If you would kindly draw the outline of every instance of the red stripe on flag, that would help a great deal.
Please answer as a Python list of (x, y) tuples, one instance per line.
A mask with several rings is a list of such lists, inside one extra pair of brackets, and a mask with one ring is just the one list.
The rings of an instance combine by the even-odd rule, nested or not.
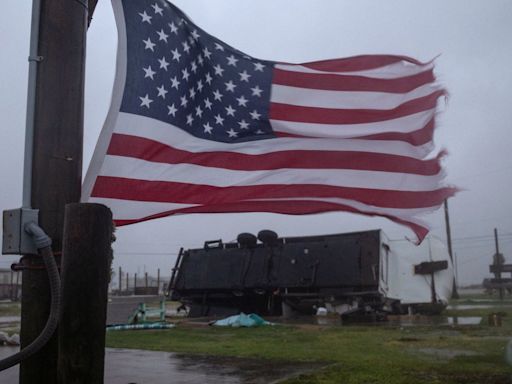
[(455, 193), (457, 189), (449, 187), (440, 188), (433, 191), (397, 191), (370, 189), (301, 184), (297, 185), (265, 185), (222, 187), (194, 184), (158, 181), (150, 181), (103, 176), (98, 176), (91, 197), (154, 202), (210, 205), (245, 200), (266, 199), (307, 198), (339, 198), (358, 201), (368, 205), (385, 208), (412, 209), (436, 206)]
[(174, 164), (186, 163), (209, 167), (248, 171), (265, 170), (273, 170), (286, 168), (305, 169), (340, 169), (363, 170), (391, 172), (424, 175), (437, 175), (441, 169), (439, 159), (421, 160), (403, 156), (378, 153), (347, 151), (321, 151), (305, 150), (283, 151), (254, 155), (231, 152), (207, 152), (195, 153), (177, 149), (159, 142), (144, 138), (120, 134), (113, 134), (107, 154), (111, 155), (135, 158), (159, 163)]
[(198, 213), (236, 213), (261, 212), (298, 215), (321, 213), (336, 211), (340, 211), (361, 214), (368, 216), (377, 216), (389, 218), (395, 222), (410, 227), (416, 234), (420, 242), (428, 234), (428, 229), (415, 223), (401, 219), (391, 215), (386, 215), (381, 213), (367, 212), (361, 211), (347, 205), (316, 201), (301, 200), (285, 201), (281, 200), (279, 201), (245, 201), (219, 204), (208, 206), (191, 207), (164, 212), (139, 219), (127, 220), (115, 220), (116, 226), (122, 226), (168, 216), (175, 214)]
[(309, 123), (332, 124), (352, 124), (369, 123), (390, 120), (417, 113), (434, 108), (437, 103), (437, 99), (446, 92), (443, 90), (439, 90), (427, 96), (412, 100), (402, 104), (396, 108), (388, 110), (339, 109), (306, 107), (275, 103), (271, 103), (269, 114), (270, 120), (278, 120)]
[(407, 142), (415, 146), (420, 146), (428, 143), (432, 141), (435, 128), (435, 120), (433, 117), (425, 127), (419, 130), (408, 133), (394, 132), (389, 132), (377, 134), (370, 135), (359, 137), (359, 139), (379, 140), (390, 141), (402, 141)]
[(363, 55), (340, 59), (335, 59), (312, 62), (302, 64), (302, 66), (321, 71), (334, 72), (345, 72), (370, 70), (404, 61), (418, 65), (427, 65), (412, 58), (404, 56), (386, 55)]
[(338, 91), (363, 91), (376, 92), (399, 93), (407, 93), (421, 86), (434, 82), (435, 78), (432, 70), (428, 70), (412, 76), (393, 79), (381, 79), (358, 76), (328, 74), (306, 73), (290, 71), (274, 68), (272, 83), (282, 85), (303, 88)]

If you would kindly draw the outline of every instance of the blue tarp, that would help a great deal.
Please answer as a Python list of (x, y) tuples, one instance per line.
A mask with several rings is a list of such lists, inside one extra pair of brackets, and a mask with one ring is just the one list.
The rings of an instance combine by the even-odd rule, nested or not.
[(254, 327), (264, 325), (271, 325), (273, 324), (265, 320), (256, 314), (249, 314), (241, 313), (238, 315), (230, 316), (230, 317), (213, 322), (212, 325), (218, 326), (241, 327)]

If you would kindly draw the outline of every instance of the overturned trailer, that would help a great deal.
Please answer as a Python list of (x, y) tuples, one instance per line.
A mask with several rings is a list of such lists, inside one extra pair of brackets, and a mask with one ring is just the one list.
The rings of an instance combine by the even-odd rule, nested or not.
[(169, 285), (171, 299), (181, 302), (188, 307), (190, 316), (219, 316), (242, 312), (254, 312), (264, 315), (282, 315), (290, 311), (312, 314), (320, 307), (344, 315), (355, 313), (392, 313), (438, 311), (445, 306), (451, 294), (453, 279), (453, 271), (446, 248), (440, 241), (434, 238), (428, 238), (418, 247), (407, 241), (390, 241), (381, 230), (317, 236), (280, 238), (273, 231), (263, 230), (256, 236), (249, 234), (239, 234), (237, 243), (224, 243), (220, 240), (205, 242), (203, 248), (180, 251)]

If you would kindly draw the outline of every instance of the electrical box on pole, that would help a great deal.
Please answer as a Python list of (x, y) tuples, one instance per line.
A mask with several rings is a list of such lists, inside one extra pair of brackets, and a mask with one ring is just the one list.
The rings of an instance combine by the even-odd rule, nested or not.
[(7, 210), (3, 212), (3, 227), (2, 250), (2, 254), (16, 255), (33, 254), (37, 254), (37, 249), (33, 241), (33, 239), (24, 229), (25, 224), (31, 222), (38, 223), (38, 210), (23, 208), (18, 208), (20, 209)]

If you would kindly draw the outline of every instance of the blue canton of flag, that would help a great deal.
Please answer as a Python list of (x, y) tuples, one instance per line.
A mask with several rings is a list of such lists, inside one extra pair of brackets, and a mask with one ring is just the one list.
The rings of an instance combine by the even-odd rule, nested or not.
[(123, 3), (126, 18), (128, 64), (127, 69), (127, 85), (120, 111), (151, 117), (176, 126), (197, 137), (224, 142), (237, 142), (268, 138), (274, 136), (268, 120), (268, 116), (272, 71), (272, 64), (251, 58), (206, 33), (192, 23), (179, 9), (168, 3), (149, 3), (145, 1), (132, 1)]

